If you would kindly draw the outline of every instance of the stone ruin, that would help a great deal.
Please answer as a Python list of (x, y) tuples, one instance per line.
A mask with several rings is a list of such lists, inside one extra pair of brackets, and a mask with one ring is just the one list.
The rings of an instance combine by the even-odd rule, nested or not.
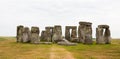
[(110, 42), (111, 37), (110, 36), (110, 30), (108, 25), (98, 25), (98, 27), (96, 29), (96, 43), (99, 44), (109, 44)]
[(45, 30), (44, 29), (41, 33), (41, 38), (40, 36), (41, 41), (47, 41), (46, 37), (47, 35)]
[(92, 38), (92, 23), (88, 22), (79, 22), (78, 33), (78, 41), (85, 44), (92, 44), (93, 43)]
[(52, 42), (56, 43), (62, 40), (62, 29), (60, 25), (55, 25), (53, 31), (53, 33)]
[[(77, 40), (77, 26), (66, 26), (65, 29), (65, 39), (67, 39), (69, 41), (73, 42), (77, 42), (78, 38)], [(70, 29), (72, 29), (71, 31), (70, 33)]]
[(19, 26), (17, 26), (17, 42), (24, 42), (22, 43), (30, 42), (30, 38), (31, 36), (30, 31), (28, 27), (25, 27), (21, 25)]
[[(36, 26), (31, 27), (31, 32), (28, 27), (25, 27), (21, 25), (19, 26), (17, 26), (17, 35), (16, 39), (17, 37), (17, 42), (19, 42), (28, 43), (26, 42), (37, 44), (48, 44), (57, 43), (59, 45), (65, 45), (69, 46), (73, 45), (77, 45), (77, 43), (92, 44), (93, 43), (92, 34), (92, 23), (90, 22), (79, 22), (78, 31), (77, 30), (77, 26), (66, 26), (65, 29), (65, 37), (62, 36), (62, 27), (59, 25), (55, 25), (54, 27), (48, 26), (44, 28), (46, 29), (41, 32), (41, 36), (39, 36), (40, 31), (39, 27), (34, 27)], [(98, 27), (96, 29), (96, 43), (99, 44), (109, 44), (110, 42), (111, 37), (110, 36), (110, 30), (108, 25), (98, 25)], [(72, 42), (76, 42), (76, 43), (72, 43)]]
[(23, 42), (22, 35), (23, 37), (23, 32), (24, 26), (20, 25), (21, 26), (17, 26), (17, 42)]
[(23, 40), (21, 41), (25, 42), (23, 43), (30, 42), (30, 34), (31, 36), (30, 31), (28, 27), (25, 27), (23, 30), (22, 38)]
[(45, 31), (42, 31), (41, 36), (41, 40), (43, 41), (52, 42), (53, 31), (53, 27), (45, 27)]
[(32, 27), (31, 30), (31, 41), (29, 42), (37, 44), (40, 42), (39, 31), (40, 33), (39, 28), (40, 27)]

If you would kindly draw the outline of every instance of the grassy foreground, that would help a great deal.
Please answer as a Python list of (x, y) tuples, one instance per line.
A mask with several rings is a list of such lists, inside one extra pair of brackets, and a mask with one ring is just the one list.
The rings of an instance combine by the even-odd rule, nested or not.
[(16, 43), (16, 39), (11, 37), (0, 37), (0, 59), (69, 59), (67, 58), (72, 59), (120, 59), (120, 40), (112, 40), (112, 44), (100, 45), (92, 44), (94, 45), (89, 45), (79, 44), (76, 46), (62, 46), (54, 44), (50, 45), (38, 44), (20, 43)]

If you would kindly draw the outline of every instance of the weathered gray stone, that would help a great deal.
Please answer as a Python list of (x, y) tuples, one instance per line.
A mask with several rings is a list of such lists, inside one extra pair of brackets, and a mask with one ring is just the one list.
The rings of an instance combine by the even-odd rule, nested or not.
[(96, 43), (99, 44), (104, 44), (104, 40), (103, 37), (104, 39), (103, 34), (103, 29), (101, 28), (96, 28)]
[(81, 25), (91, 25), (93, 23), (89, 22), (84, 22), (82, 21), (78, 23)]
[(110, 42), (110, 37), (111, 39), (110, 34), (109, 26), (107, 25), (98, 25), (98, 28), (96, 30), (96, 43), (99, 44), (109, 44)]
[(40, 42), (40, 44), (46, 44), (51, 45), (53, 43), (51, 42)]
[(62, 40), (62, 30), (60, 25), (55, 25), (53, 31), (53, 32), (52, 42), (55, 42), (56, 43)]
[(70, 46), (74, 46), (78, 44), (76, 43), (72, 43), (65, 39), (64, 39), (56, 44), (61, 45)]
[(93, 43), (92, 38), (92, 23), (88, 22), (79, 22), (78, 34), (78, 38), (79, 40), (78, 41), (82, 43), (88, 44), (92, 44)]
[(98, 28), (109, 28), (109, 26), (107, 25), (98, 25)]
[(76, 42), (77, 42), (77, 27), (75, 26), (72, 27), (71, 37), (71, 41)]
[(23, 30), (24, 26), (20, 25), (18, 26), (17, 27), (17, 37), (16, 35), (17, 39), (17, 42), (22, 42), (24, 40), (22, 38), (23, 34)]
[(39, 28), (37, 27), (32, 27), (31, 30), (31, 43), (38, 44), (40, 42), (39, 33)]
[(78, 42), (79, 44), (78, 37), (75, 38), (71, 38), (71, 42)]
[(24, 44), (26, 42), (30, 42), (30, 31), (28, 27), (26, 27), (23, 29), (23, 33), (22, 37)]
[(46, 31), (42, 31), (41, 34), (40, 40), (43, 41), (47, 41), (46, 35), (47, 37)]
[(78, 29), (78, 36), (79, 42), (84, 43), (85, 37), (85, 26), (84, 25), (80, 25)]
[(104, 36), (105, 44), (110, 44), (111, 43), (111, 39), (110, 41), (111, 37), (109, 36), (111, 36), (109, 28), (106, 28)]
[(53, 27), (45, 27), (46, 31), (47, 36), (46, 34), (47, 42), (52, 42), (53, 31)]
[[(75, 38), (76, 40), (77, 36), (77, 27), (75, 26), (66, 26), (65, 31), (65, 38), (70, 41), (75, 41), (77, 41), (73, 39)], [(70, 34), (70, 29), (72, 29), (71, 33)]]
[(67, 26), (65, 28), (65, 39), (69, 40), (70, 42), (71, 37), (70, 32), (70, 28), (71, 27)]
[(85, 44), (92, 44), (93, 43), (92, 38), (92, 36), (88, 34), (86, 35), (85, 36)]
[(92, 25), (91, 27), (92, 23), (91, 25), (86, 25), (86, 29), (85, 33), (86, 31), (85, 36), (85, 44), (92, 44), (93, 43), (92, 38)]

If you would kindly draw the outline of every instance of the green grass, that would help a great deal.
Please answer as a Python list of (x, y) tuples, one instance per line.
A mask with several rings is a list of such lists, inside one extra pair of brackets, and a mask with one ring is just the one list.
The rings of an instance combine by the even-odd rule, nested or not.
[(63, 48), (64, 48), (71, 52), (76, 58), (77, 59), (120, 59), (120, 43), (119, 45), (120, 41), (120, 40), (113, 40), (112, 43), (117, 43), (115, 44), (103, 44), (99, 45), (97, 44), (89, 45), (79, 44), (76, 46), (67, 46), (69, 47), (63, 46)]
[(0, 41), (7, 40), (5, 39), (1, 37), (0, 36)]
[[(0, 37), (0, 59), (49, 59), (50, 55), (50, 49), (52, 46), (66, 49), (68, 51), (76, 58), (74, 59), (120, 59), (120, 40), (112, 40), (112, 43), (110, 44), (103, 44), (99, 45), (94, 43), (94, 44), (91, 45), (79, 44), (76, 46), (62, 46), (55, 44), (49, 45), (41, 44), (37, 44), (21, 43), (16, 43), (16, 41), (15, 37)], [(59, 51), (58, 53), (60, 53)]]

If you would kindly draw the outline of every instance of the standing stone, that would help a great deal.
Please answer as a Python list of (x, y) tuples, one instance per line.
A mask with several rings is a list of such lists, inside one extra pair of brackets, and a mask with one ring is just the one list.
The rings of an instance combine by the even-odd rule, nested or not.
[(46, 37), (48, 42), (51, 42), (52, 41), (53, 31), (53, 27), (45, 27), (47, 36)]
[(104, 36), (105, 44), (110, 44), (111, 41), (110, 40), (111, 36), (110, 38), (110, 32), (109, 28), (106, 28)]
[(24, 26), (20, 25), (21, 26), (17, 26), (17, 42), (22, 42), (23, 41), (22, 37), (23, 33), (23, 30)]
[(92, 44), (93, 43), (92, 38), (92, 23), (88, 22), (79, 22), (78, 35), (79, 42), (87, 44)]
[(55, 25), (53, 30), (53, 34), (52, 41), (56, 43), (62, 40), (62, 30), (60, 25)]
[(92, 38), (92, 25), (91, 27), (92, 23), (87, 23), (86, 25), (86, 29), (85, 33), (86, 31), (85, 38), (85, 44), (92, 44), (93, 43)]
[(31, 43), (35, 43), (36, 44), (40, 42), (39, 33), (39, 28), (37, 27), (32, 27), (31, 30)]
[(110, 34), (109, 26), (107, 25), (98, 25), (98, 28), (96, 30), (96, 43), (99, 44), (109, 44), (110, 42), (110, 37), (111, 39)]
[(104, 44), (104, 40), (103, 33), (103, 29), (101, 28), (96, 28), (96, 43), (99, 44)]
[(26, 42), (30, 42), (30, 31), (28, 27), (25, 27), (23, 30), (23, 34), (22, 38), (24, 43)]
[(70, 30), (69, 26), (66, 26), (65, 29), (65, 40), (66, 38), (69, 42), (70, 41), (70, 37), (71, 39), (70, 34)]
[(75, 26), (71, 26), (72, 31), (71, 34), (71, 41), (76, 42), (78, 40), (77, 37), (77, 27)]
[[(77, 41), (77, 27), (75, 26), (66, 26), (65, 31), (65, 39), (67, 39), (69, 41)], [(70, 29), (72, 29), (71, 33), (70, 30)]]
[(85, 31), (84, 30), (85, 26), (81, 24), (78, 29), (78, 39), (80, 43), (84, 43), (85, 37)]
[(76, 32), (77, 27), (73, 27), (72, 29), (71, 36), (72, 38), (76, 38), (77, 36), (77, 30)]
[(41, 39), (40, 37), (41, 41), (46, 41), (47, 40), (46, 37), (46, 31), (42, 31), (41, 34)]

